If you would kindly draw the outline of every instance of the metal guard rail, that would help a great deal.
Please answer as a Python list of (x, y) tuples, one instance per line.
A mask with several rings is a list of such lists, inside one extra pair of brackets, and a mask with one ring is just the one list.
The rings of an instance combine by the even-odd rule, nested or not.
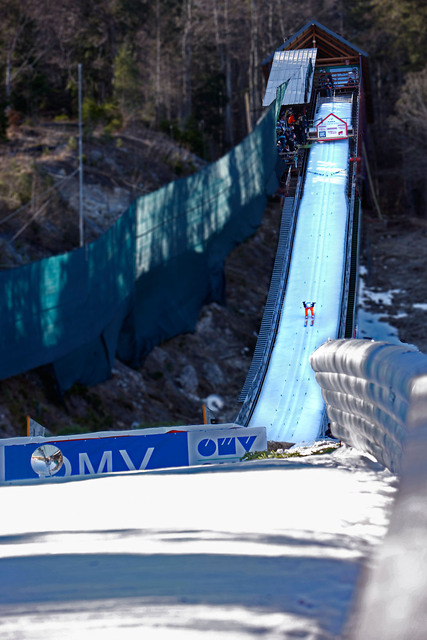
[[(347, 322), (348, 302), (351, 272), (353, 233), (354, 221), (355, 197), (356, 182), (355, 179), (355, 165), (348, 172), (348, 183), (347, 193), (350, 192), (347, 202), (347, 220), (346, 245), (345, 270), (343, 274), (342, 290), (341, 307), (338, 334), (339, 339), (345, 337), (346, 326)], [(353, 127), (355, 144), (354, 151), (354, 156), (357, 156), (358, 144), (359, 97), (357, 94), (356, 114), (353, 115)]]

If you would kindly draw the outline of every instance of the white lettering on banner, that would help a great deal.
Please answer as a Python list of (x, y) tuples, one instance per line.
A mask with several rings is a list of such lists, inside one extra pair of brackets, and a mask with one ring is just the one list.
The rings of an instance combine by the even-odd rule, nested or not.
[(73, 475), (72, 474), (72, 469), (71, 464), (68, 458), (64, 456), (63, 457), (63, 463), (65, 471), (64, 475), (65, 477)]
[(188, 457), (190, 465), (196, 465), (208, 463), (216, 461), (220, 462), (225, 461), (235, 462), (243, 457), (246, 452), (257, 450), (265, 450), (267, 446), (266, 430), (265, 427), (252, 427), (232, 426), (227, 428), (214, 427), (188, 432)]
[[(104, 451), (100, 463), (96, 472), (87, 452), (79, 453), (79, 475), (94, 474), (109, 473), (113, 471), (113, 466), (112, 451)], [(147, 449), (144, 455), (138, 470), (145, 470), (148, 464), (154, 451), (154, 446)], [(128, 469), (133, 471), (137, 470), (127, 451), (123, 449), (119, 451)]]
[[(145, 454), (139, 467), (139, 471), (140, 470), (146, 469), (148, 463), (154, 451), (154, 446), (147, 449)], [(120, 453), (129, 470), (136, 470), (135, 466), (126, 450), (119, 450)]]
[(217, 451), (219, 456), (236, 455), (236, 439), (243, 448), (245, 452), (249, 451), (255, 441), (257, 436), (253, 436), (239, 437), (218, 438), (217, 443), (213, 440), (209, 438), (200, 441), (197, 448), (201, 456), (208, 457), (214, 455)]
[(94, 468), (91, 462), (87, 453), (79, 453), (79, 475), (86, 475), (85, 468), (86, 464), (89, 473), (94, 474), (98, 474), (102, 473), (105, 466), (107, 467), (106, 472), (112, 472), (112, 451), (104, 451), (97, 471), (95, 472)]
[(197, 443), (197, 452), (205, 458), (211, 458), (216, 455), (220, 458), (232, 458), (240, 457), (251, 449), (257, 437), (256, 435), (252, 435), (248, 436), (230, 436), (222, 438), (204, 438)]

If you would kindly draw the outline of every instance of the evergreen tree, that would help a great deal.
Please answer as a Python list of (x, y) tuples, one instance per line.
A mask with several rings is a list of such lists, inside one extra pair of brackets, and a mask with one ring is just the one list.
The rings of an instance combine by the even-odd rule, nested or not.
[(114, 98), (118, 103), (125, 118), (134, 114), (140, 106), (141, 94), (139, 88), (142, 81), (139, 74), (130, 45), (123, 43), (120, 47), (114, 61), (114, 69), (113, 92)]

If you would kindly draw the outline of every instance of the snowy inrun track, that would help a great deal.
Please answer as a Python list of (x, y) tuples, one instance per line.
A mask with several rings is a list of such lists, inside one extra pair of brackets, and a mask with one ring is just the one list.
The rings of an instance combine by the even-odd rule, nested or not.
[[(310, 150), (303, 195), (299, 211), (294, 241), (289, 276), (276, 341), (258, 401), (248, 426), (266, 426), (268, 440), (299, 443), (313, 441), (318, 436), (323, 416), (324, 404), (309, 361), (310, 354), (328, 339), (338, 337), (346, 245), (347, 207), (346, 189), (349, 159), (349, 143), (347, 139), (314, 144)], [(351, 103), (331, 102), (324, 102), (316, 114), (317, 121), (332, 113), (349, 123), (351, 119)], [(303, 301), (315, 302), (315, 321), (313, 326), (304, 327), (304, 316)]]

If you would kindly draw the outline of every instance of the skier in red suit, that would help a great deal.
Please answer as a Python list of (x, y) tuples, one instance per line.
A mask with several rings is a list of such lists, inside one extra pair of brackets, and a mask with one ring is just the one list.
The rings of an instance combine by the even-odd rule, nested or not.
[(315, 302), (307, 302), (303, 301), (303, 304), (305, 312), (305, 319), (308, 319), (308, 315), (309, 311), (311, 312), (311, 316), (313, 319), (314, 315), (314, 308)]

